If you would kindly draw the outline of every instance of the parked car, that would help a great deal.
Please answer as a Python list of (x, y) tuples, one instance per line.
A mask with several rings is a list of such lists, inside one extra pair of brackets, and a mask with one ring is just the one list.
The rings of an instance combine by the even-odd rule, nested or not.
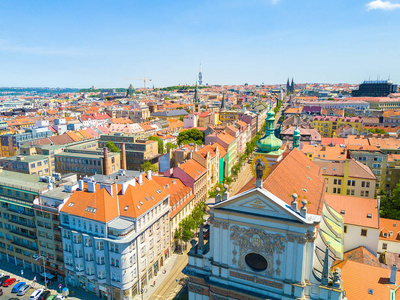
[(6, 275), (0, 278), (0, 286), (2, 286), (5, 281), (11, 277), (8, 275)]
[(0, 278), (6, 275), (5, 274), (5, 273), (0, 273)]
[(13, 284), (16, 280), (15, 278), (11, 278), (7, 279), (5, 282), (4, 280), (3, 287), (7, 287)]
[(56, 300), (64, 300), (67, 298), (65, 296), (61, 295), (57, 295), (55, 299)]
[(30, 300), (38, 300), (39, 296), (44, 292), (44, 289), (38, 289), (34, 291), (31, 295), (29, 299)]
[(20, 282), (16, 284), (12, 289), (12, 293), (18, 293), (21, 288), (27, 284), (24, 282)]
[(27, 284), (25, 285), (21, 288), (20, 289), (18, 292), (17, 296), (21, 296), (25, 294), (31, 287), (31, 285)]
[(47, 300), (47, 298), (49, 298), (51, 294), (52, 293), (48, 290), (44, 291), (39, 297), (38, 300)]

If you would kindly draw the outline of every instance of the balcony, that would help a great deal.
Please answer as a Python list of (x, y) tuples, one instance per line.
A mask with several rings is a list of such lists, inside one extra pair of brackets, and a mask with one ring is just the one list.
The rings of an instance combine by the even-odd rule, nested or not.
[(10, 229), (10, 233), (11, 231), (12, 233), (23, 237), (28, 238), (35, 241), (37, 240), (37, 237), (34, 235), (27, 234), (14, 230)]
[(9, 219), (9, 221), (15, 224), (21, 225), (24, 226), (31, 228), (36, 228), (36, 225), (33, 223), (28, 223), (28, 222), (15, 219)]
[(27, 245), (20, 242), (14, 241), (12, 241), (12, 245), (13, 244), (29, 249), (34, 251), (38, 251), (38, 248), (34, 246), (30, 245)]

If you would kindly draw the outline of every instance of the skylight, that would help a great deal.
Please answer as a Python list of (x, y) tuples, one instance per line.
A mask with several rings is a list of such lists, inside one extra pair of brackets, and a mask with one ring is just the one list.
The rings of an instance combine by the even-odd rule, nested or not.
[(75, 204), (72, 202), (67, 206), (71, 207)]
[(127, 206), (123, 209), (126, 211), (128, 210), (129, 206)]
[(149, 198), (147, 197), (144, 198), (148, 201), (149, 201)]
[(153, 201), (154, 199), (154, 197), (152, 196), (150, 196)]
[(145, 204), (141, 201), (138, 202), (142, 205)]
[(140, 206), (136, 205), (137, 208), (140, 209), (141, 209)]
[(94, 213), (96, 212), (97, 208), (92, 208), (91, 212)]
[(88, 206), (85, 211), (90, 212), (92, 208)]

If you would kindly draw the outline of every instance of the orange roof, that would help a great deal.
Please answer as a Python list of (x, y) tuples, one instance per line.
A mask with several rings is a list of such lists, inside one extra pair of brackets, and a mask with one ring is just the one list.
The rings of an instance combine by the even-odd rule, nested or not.
[[(164, 188), (164, 186), (166, 190), (170, 195), (170, 200), (171, 212), (170, 216), (171, 218), (181, 211), (189, 202), (193, 199), (194, 195), (191, 188), (187, 186), (185, 186), (181, 180), (177, 178), (164, 177), (158, 176), (151, 177)], [(182, 203), (180, 202), (182, 199)], [(186, 200), (185, 198), (186, 195)]]
[(83, 138), (75, 132), (71, 131), (72, 132), (66, 132), (66, 133), (69, 137), (75, 141), (81, 141)]
[(361, 263), (367, 264), (373, 266), (387, 268), (387, 266), (379, 262), (379, 259), (372, 253), (366, 248), (362, 246), (361, 246), (344, 253), (344, 260), (349, 260)]
[[(308, 213), (321, 215), (325, 194), (326, 184), (325, 180), (320, 174), (320, 168), (306, 157), (307, 156), (297, 149), (295, 148), (288, 153), (282, 160), (271, 167), (269, 174), (263, 184), (264, 188), (290, 205), (292, 199), (291, 195), (295, 192), (298, 196), (299, 201), (306, 199), (309, 204), (307, 205)], [(255, 177), (238, 192), (240, 193), (255, 187)]]
[(344, 223), (347, 224), (360, 226), (372, 228), (379, 228), (379, 216), (378, 203), (377, 199), (363, 198), (351, 196), (347, 196), (334, 194), (326, 194), (325, 199), (328, 205), (334, 209), (339, 213), (341, 213), (344, 219)]
[(400, 160), (400, 154), (389, 154), (388, 157), (388, 161), (393, 161), (391, 162), (398, 160)]
[(202, 175), (206, 173), (206, 169), (193, 159), (189, 159), (188, 161), (182, 164), (180, 164), (179, 168), (181, 169), (191, 177), (196, 180), (200, 178)]
[(346, 150), (345, 148), (340, 146), (341, 145), (327, 146), (317, 145), (303, 144), (303, 148), (301, 149), (304, 153), (308, 154), (309, 153), (313, 153), (314, 155), (314, 159), (326, 160), (335, 161), (344, 161), (346, 158)]
[[(386, 268), (382, 268), (365, 264), (347, 260), (336, 262), (331, 269), (340, 268), (341, 270), (341, 278), (343, 281), (343, 287), (346, 292), (347, 299), (351, 300), (354, 299), (361, 299), (365, 300), (370, 299), (390, 299), (390, 290), (396, 288), (400, 282), (399, 278), (400, 274), (398, 270), (396, 284), (389, 284), (389, 279), (391, 270)], [(396, 295), (396, 300), (400, 300), (400, 294), (398, 291)]]
[[(394, 242), (400, 242), (400, 221), (391, 219), (381, 218), (380, 219), (380, 232), (379, 239)], [(387, 236), (384, 236), (383, 233), (387, 233)]]
[[(118, 217), (118, 201), (120, 208), (120, 216), (131, 218), (137, 218), (168, 196), (168, 192), (159, 184), (154, 180), (148, 180), (147, 176), (143, 176), (143, 184), (140, 186), (135, 178), (135, 186), (129, 185), (124, 195), (121, 192), (120, 185), (112, 184), (113, 196), (104, 188), (100, 189), (100, 185), (96, 183), (96, 191), (92, 194), (86, 188), (82, 191), (75, 191), (60, 211), (73, 215), (106, 223)], [(96, 208), (96, 212), (87, 211), (87, 207)], [(71, 206), (69, 205), (75, 203)], [(118, 200), (117, 198), (118, 191)]]

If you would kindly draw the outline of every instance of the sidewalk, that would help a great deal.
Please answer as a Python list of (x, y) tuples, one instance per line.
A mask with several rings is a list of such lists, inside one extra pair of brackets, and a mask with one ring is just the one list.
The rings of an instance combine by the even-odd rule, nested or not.
[[(30, 294), (36, 289), (45, 288), (44, 282), (39, 274), (23, 268), (18, 266), (13, 265), (3, 261), (1, 261), (0, 266), (0, 273), (6, 273), (12, 275), (16, 280), (21, 282), (25, 282), (32, 285), (35, 276), (37, 280), (35, 283), (35, 287), (31, 291), (26, 294)], [(100, 299), (96, 295), (86, 292), (78, 288), (68, 286), (70, 293), (68, 299), (80, 299), (91, 300)], [(48, 290), (50, 290), (52, 294), (61, 294), (59, 287), (59, 284), (63, 284), (61, 289), (65, 287), (65, 282), (61, 283), (61, 282), (56, 281), (48, 286)], [(75, 295), (73, 298), (71, 292), (74, 289)], [(21, 276), (21, 270), (23, 270), (23, 276)]]
[[(163, 285), (164, 281), (168, 278), (173, 269), (175, 264), (179, 259), (182, 255), (177, 254), (173, 254), (166, 262), (164, 266), (160, 268), (160, 270), (157, 275), (150, 280), (147, 285), (145, 292), (143, 296), (143, 299), (149, 299), (158, 288)], [(142, 295), (137, 295), (132, 299), (136, 300), (140, 300), (142, 299)], [(166, 271), (165, 275), (163, 272), (164, 268)], [(153, 287), (153, 285), (154, 280), (155, 281), (155, 285)], [(186, 253), (182, 254), (186, 256)]]

